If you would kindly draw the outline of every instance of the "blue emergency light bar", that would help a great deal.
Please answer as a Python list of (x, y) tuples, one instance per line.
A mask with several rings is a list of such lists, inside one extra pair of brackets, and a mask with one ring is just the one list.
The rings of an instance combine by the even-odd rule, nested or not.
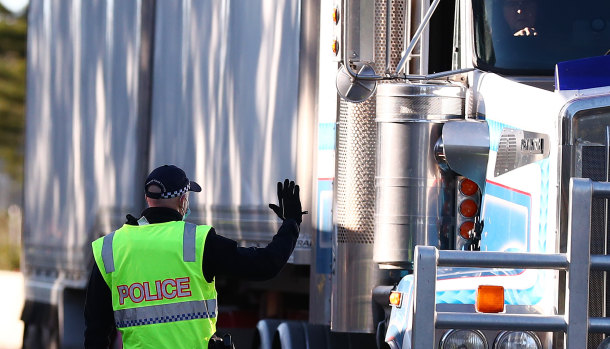
[(555, 81), (555, 90), (580, 90), (599, 87), (610, 86), (610, 55), (594, 57), (562, 62), (556, 64)]

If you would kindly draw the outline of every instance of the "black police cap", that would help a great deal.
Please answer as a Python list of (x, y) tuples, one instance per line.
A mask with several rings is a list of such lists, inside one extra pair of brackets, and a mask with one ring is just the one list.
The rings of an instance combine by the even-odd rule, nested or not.
[[(183, 170), (174, 165), (164, 165), (155, 169), (150, 173), (145, 182), (145, 192), (147, 197), (158, 199), (167, 199), (180, 196), (189, 191), (197, 192), (201, 192), (201, 186), (195, 182), (189, 180)], [(161, 189), (161, 192), (152, 192), (148, 190), (152, 186), (156, 186)]]

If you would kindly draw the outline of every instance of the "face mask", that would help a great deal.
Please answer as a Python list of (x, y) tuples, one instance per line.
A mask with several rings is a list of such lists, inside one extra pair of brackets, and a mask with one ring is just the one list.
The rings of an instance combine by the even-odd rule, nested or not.
[(186, 206), (186, 210), (182, 209), (184, 212), (182, 220), (184, 221), (189, 215), (191, 211), (189, 205), (188, 196), (187, 196), (183, 205), (183, 208)]

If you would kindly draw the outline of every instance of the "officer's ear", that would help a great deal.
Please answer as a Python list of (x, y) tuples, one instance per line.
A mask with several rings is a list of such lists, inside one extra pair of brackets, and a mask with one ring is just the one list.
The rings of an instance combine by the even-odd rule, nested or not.
[(188, 207), (188, 193), (181, 196), (180, 195), (179, 206), (185, 212)]

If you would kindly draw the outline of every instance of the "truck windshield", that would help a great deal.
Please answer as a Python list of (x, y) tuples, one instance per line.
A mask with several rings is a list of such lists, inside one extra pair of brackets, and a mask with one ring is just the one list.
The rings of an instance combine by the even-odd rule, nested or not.
[(604, 55), (610, 50), (610, 0), (473, 0), (473, 9), (475, 40), (476, 66), (480, 69), (510, 75), (553, 75), (555, 63), (580, 58)]

